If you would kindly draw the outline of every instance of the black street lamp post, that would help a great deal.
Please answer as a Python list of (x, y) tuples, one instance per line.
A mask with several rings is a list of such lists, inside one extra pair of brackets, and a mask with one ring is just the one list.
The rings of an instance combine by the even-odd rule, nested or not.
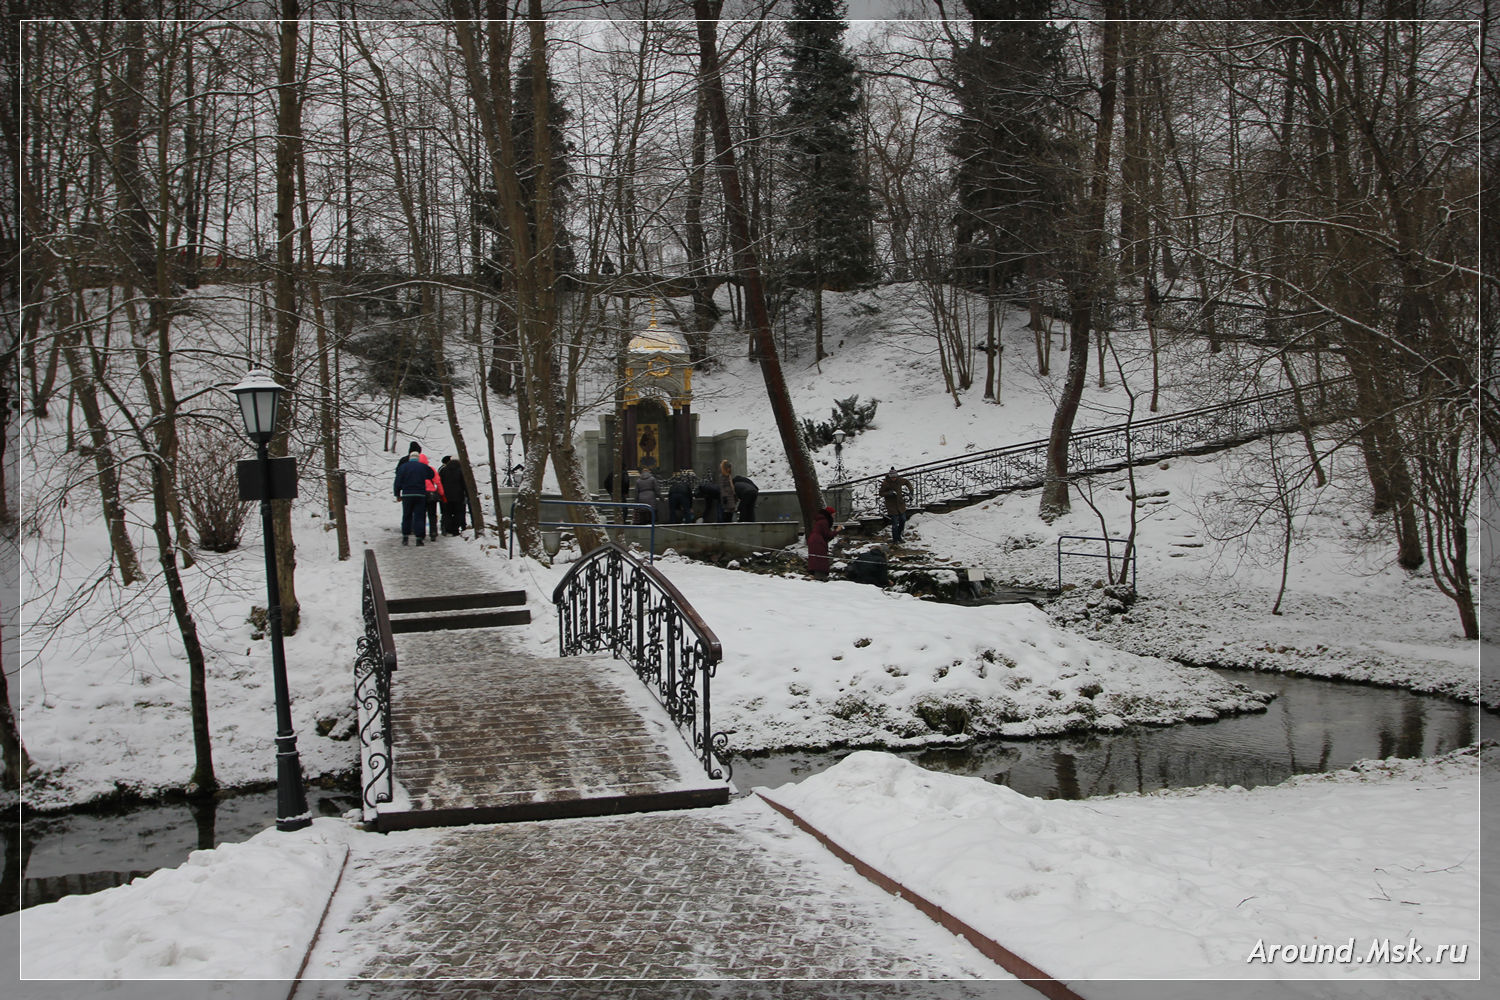
[[(274, 430), (280, 394), (284, 390), (267, 371), (251, 371), (232, 391), (238, 396), (248, 436), (257, 444), (256, 475), (246, 475), (249, 462), (241, 463), (241, 497), (261, 501), (268, 602), (267, 619), (271, 645), (276, 716), (277, 810), (276, 829), (290, 832), (312, 824), (305, 793), (296, 737), (292, 725), (282, 630), (282, 616), (274, 546), (275, 533), (271, 500), (295, 497), (295, 475), (278, 475), (274, 484), (268, 446)], [(292, 459), (279, 459), (277, 463), (289, 463)], [(277, 472), (289, 472), (283, 465)]]
[(502, 434), (507, 449), (506, 470), (506, 476), (505, 485), (508, 487), (514, 487), (515, 483), (514, 478), (514, 466), (512, 463), (512, 448), (516, 435), (515, 431), (507, 431)]
[(835, 480), (838, 482), (843, 482), (845, 475), (844, 468), (842, 462), (842, 453), (843, 441), (847, 433), (840, 429), (833, 432), (836, 461)]

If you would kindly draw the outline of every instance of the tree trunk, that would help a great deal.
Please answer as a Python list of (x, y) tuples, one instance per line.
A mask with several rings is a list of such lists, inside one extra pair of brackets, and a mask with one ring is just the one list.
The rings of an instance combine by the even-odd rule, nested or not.
[(685, 240), (689, 256), (690, 273), (694, 275), (692, 294), (694, 309), (694, 326), (687, 336), (690, 362), (700, 364), (709, 356), (708, 333), (719, 319), (719, 311), (713, 300), (713, 287), (707, 280), (709, 265), (706, 236), (702, 216), (702, 209), (706, 176), (708, 113), (704, 97), (700, 90), (695, 106), (691, 152), (692, 158), (687, 187), (684, 218)]
[(986, 376), (984, 399), (999, 402), (999, 387), (996, 380), (999, 336), (997, 311), (998, 299), (998, 281), (995, 267), (992, 263), (988, 270), (988, 282), (986, 304)]
[(729, 232), (744, 286), (757, 354), (786, 457), (789, 462), (805, 527), (811, 531), (815, 511), (824, 506), (815, 470), (806, 451), (775, 348), (761, 273), (752, 241), (747, 211), (738, 176), (716, 45), (717, 21), (721, 3), (711, 0), (693, 0), (700, 51), (700, 83), (706, 96), (716, 151), (715, 157), (729, 220)]
[[(530, 202), (535, 208), (535, 236), (522, 198), (510, 109), (510, 25), (504, 5), (497, 0), (488, 0), (488, 62), (483, 64), (468, 2), (455, 0), (453, 30), (460, 48), (470, 93), (485, 138), (492, 179), (511, 236), (509, 244), (522, 357), (525, 417), (522, 422), (523, 441), (534, 461), (528, 461), (517, 503), (516, 527), (526, 554), (541, 557), (538, 490), (549, 458), (558, 463), (557, 476), (564, 499), (582, 503), (581, 477), (570, 439), (571, 421), (556, 398), (554, 353), (556, 320), (555, 229), (552, 200), (553, 166), (550, 145), (545, 24), (539, 0), (531, 0), (528, 9), (533, 78), (534, 122), (533, 163), (535, 186)], [(575, 530), (585, 552), (599, 545), (603, 535), (588, 527)]]
[(351, 556), (343, 484), (338, 471), (338, 432), (336, 412), (333, 403), (329, 356), (328, 324), (321, 293), (321, 283), (316, 274), (306, 176), (305, 146), (298, 143), (296, 164), (302, 237), (302, 259), (304, 271), (308, 276), (308, 287), (314, 319), (318, 365), (318, 413), (319, 441), (322, 449), (327, 509), (337, 536), (338, 559), (343, 562)]
[(66, 361), (72, 373), (72, 387), (84, 416), (90, 439), (99, 488), (101, 504), (115, 562), (120, 574), (121, 584), (128, 587), (143, 578), (138, 558), (125, 521), (125, 508), (120, 498), (117, 466), (97, 396), (94, 372), (82, 358), (76, 330), (61, 334)]
[[(550, 103), (546, 26), (540, 0), (528, 0), (528, 25), (532, 75), (533, 129), (534, 208), (537, 234), (533, 264), (535, 277), (530, 291), (536, 303), (531, 316), (533, 335), (529, 345), (532, 363), (526, 377), (534, 405), (540, 405), (548, 435), (548, 446), (564, 501), (586, 502), (589, 492), (572, 438), (571, 407), (549, 390), (555, 385), (553, 348), (558, 314), (556, 273), (556, 224), (553, 199), (554, 163), (551, 146)], [(573, 530), (585, 554), (602, 544), (605, 536), (592, 526), (580, 525)], [(591, 508), (568, 508), (572, 521), (597, 520)]]
[(170, 483), (167, 471), (160, 461), (151, 460), (155, 514), (153, 526), (157, 541), (159, 560), (165, 579), (174, 618), (178, 626), (189, 668), (190, 713), (194, 744), (195, 763), (188, 791), (192, 797), (211, 796), (217, 788), (212, 756), (206, 685), (206, 660), (176, 564), (167, 499)]
[[(8, 687), (8, 676), (4, 670), (0, 670), (0, 749), (3, 753), (3, 768), (0, 772), (0, 789), (14, 791), (20, 788), (21, 783), (31, 766), (31, 761), (23, 743), (9, 698)], [(0, 648), (3, 648), (3, 638), (0, 638)]]
[[(301, 146), (300, 98), (296, 81), (299, 7), (298, 0), (281, 0), (280, 47), (276, 152), (276, 200), (277, 264), (275, 282), (276, 337), (273, 349), (273, 374), (288, 390), (279, 409), (280, 421), (270, 444), (270, 455), (281, 458), (289, 454), (289, 434), (293, 421), (295, 355), (299, 324), (295, 270), (295, 169)], [(292, 533), (291, 500), (272, 501), (277, 571), (283, 615), (283, 635), (295, 635), (300, 624), (300, 605), (295, 592), (295, 546)]]
[(1107, 4), (1101, 49), (1101, 89), (1090, 197), (1081, 236), (1084, 242), (1080, 264), (1070, 283), (1072, 341), (1066, 380), (1052, 423), (1047, 452), (1045, 480), (1040, 502), (1039, 515), (1050, 522), (1069, 511), (1068, 454), (1073, 423), (1081, 400), (1088, 361), (1088, 340), (1097, 289), (1097, 267), (1103, 244), (1108, 192), (1108, 173), (1115, 104), (1115, 84), (1119, 29), (1114, 4)]
[[(171, 305), (175, 295), (171, 249), (168, 242), (168, 224), (174, 211), (168, 173), (165, 169), (157, 172), (157, 201), (154, 252), (154, 283), (149, 303), (150, 329), (155, 334), (161, 405), (157, 427), (157, 445), (165, 463), (166, 489), (164, 496), (175, 527), (178, 552), (184, 568), (190, 568), (194, 563), (190, 537), (177, 483), (177, 469), (180, 446), (177, 417), (178, 409), (173, 368), (170, 329), (172, 311)], [(157, 140), (157, 158), (160, 165), (168, 162), (171, 148), (170, 115), (163, 114), (158, 117)], [(170, 88), (174, 59), (169, 56), (160, 72), (159, 101), (164, 108), (171, 102)]]
[(814, 290), (815, 359), (815, 364), (820, 363), (827, 355), (824, 349), (824, 320), (822, 279), (821, 274), (816, 278), (816, 284)]

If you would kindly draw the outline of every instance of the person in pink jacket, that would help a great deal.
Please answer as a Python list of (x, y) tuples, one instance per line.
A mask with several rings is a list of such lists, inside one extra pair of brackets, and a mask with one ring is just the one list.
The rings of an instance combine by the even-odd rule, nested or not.
[[(427, 481), (427, 498), (426, 511), (428, 522), (430, 540), (436, 541), (438, 534), (439, 510), (437, 501), (447, 501), (440, 477), (432, 466), (427, 456), (423, 453), (419, 455), (419, 461), (433, 471)], [(420, 539), (420, 524), (418, 530)]]

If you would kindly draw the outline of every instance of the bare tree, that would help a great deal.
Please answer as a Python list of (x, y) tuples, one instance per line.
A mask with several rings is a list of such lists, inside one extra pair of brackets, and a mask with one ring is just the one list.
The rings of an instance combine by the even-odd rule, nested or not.
[(1039, 506), (1040, 515), (1049, 521), (1069, 511), (1068, 452), (1073, 424), (1081, 401), (1088, 360), (1088, 342), (1100, 293), (1099, 270), (1105, 238), (1105, 227), (1109, 190), (1109, 168), (1115, 112), (1116, 75), (1120, 25), (1116, 6), (1106, 1), (1104, 22), (1100, 37), (1100, 69), (1099, 100), (1088, 194), (1079, 211), (1080, 224), (1072, 260), (1065, 267), (1065, 281), (1069, 290), (1071, 342), (1067, 374), (1052, 422), (1046, 461), (1046, 475)]
[(705, 92), (716, 149), (715, 160), (730, 221), (729, 230), (743, 284), (756, 351), (781, 440), (791, 470), (805, 527), (810, 531), (815, 511), (824, 505), (815, 470), (802, 439), (776, 351), (761, 273), (750, 230), (750, 218), (740, 186), (718, 58), (716, 31), (720, 4), (709, 0), (693, 0), (700, 48), (699, 81)]

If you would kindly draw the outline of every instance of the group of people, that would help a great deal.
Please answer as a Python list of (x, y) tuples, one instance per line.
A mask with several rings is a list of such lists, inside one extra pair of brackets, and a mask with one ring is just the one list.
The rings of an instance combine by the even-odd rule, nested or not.
[[(461, 463), (452, 456), (443, 456), (440, 466), (434, 470), (417, 441), (411, 441), (406, 455), (397, 462), (393, 494), (402, 505), (401, 532), (404, 547), (415, 534), (417, 547), (424, 545), (424, 537), (437, 540), (440, 508), (443, 534), (457, 535), (466, 527), (468, 495)], [(695, 499), (705, 499), (703, 521), (713, 523), (754, 522), (759, 488), (748, 477), (734, 474), (730, 461), (722, 460), (715, 478), (702, 480), (690, 469), (679, 470), (666, 482), (670, 523), (693, 523)], [(900, 544), (909, 515), (908, 502), (913, 493), (913, 485), (892, 467), (877, 488), (891, 525), (893, 546)], [(815, 512), (813, 524), (807, 536), (809, 574), (825, 580), (830, 567), (829, 544), (838, 533), (833, 506)], [(635, 482), (633, 500), (638, 503), (654, 505), (662, 488), (652, 468), (643, 468)], [(650, 518), (646, 511), (637, 511), (636, 523), (648, 523)], [(605, 489), (610, 490), (612, 477), (606, 477)]]
[[(700, 479), (692, 469), (680, 470), (666, 480), (669, 522), (674, 524), (695, 522), (695, 501), (702, 498), (705, 502), (702, 518), (706, 523), (753, 522), (756, 517), (756, 503), (760, 489), (752, 480), (742, 475), (735, 475), (730, 461), (724, 460), (720, 463), (718, 475), (711, 479)], [(637, 503), (654, 505), (662, 491), (662, 485), (652, 468), (643, 468), (635, 482), (632, 499)], [(647, 523), (651, 520), (647, 511), (637, 511), (636, 523)], [(605, 490), (612, 487), (612, 474), (605, 479)]]
[(468, 493), (461, 462), (449, 454), (442, 457), (440, 466), (434, 469), (418, 442), (411, 441), (406, 456), (398, 460), (395, 472), (394, 495), (402, 505), (401, 529), (403, 546), (410, 544), (410, 535), (416, 535), (416, 546), (424, 546), (424, 531), (433, 542), (437, 540), (441, 505), (442, 533), (457, 536), (467, 525)]
[[(908, 503), (914, 492), (913, 484), (891, 467), (877, 488), (885, 511), (891, 523), (893, 546), (900, 544), (909, 515)], [(808, 572), (817, 579), (826, 579), (830, 567), (829, 544), (840, 531), (833, 521), (837, 513), (832, 506), (815, 512), (812, 526), (807, 535)]]

